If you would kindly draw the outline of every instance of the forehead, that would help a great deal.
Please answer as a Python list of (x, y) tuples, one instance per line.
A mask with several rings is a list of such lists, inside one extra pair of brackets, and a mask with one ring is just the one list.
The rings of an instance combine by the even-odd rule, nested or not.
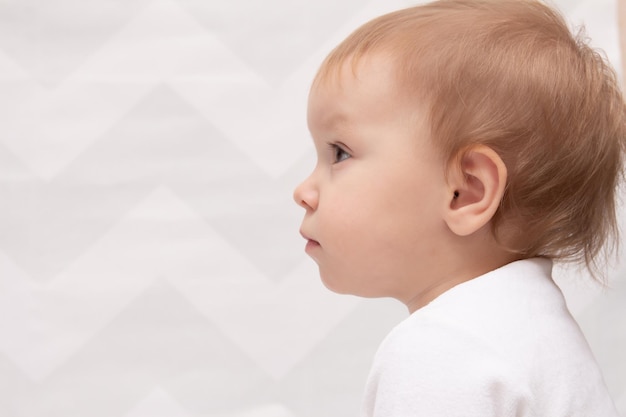
[(309, 122), (312, 116), (324, 124), (340, 125), (352, 117), (356, 116), (355, 112), (373, 112), (372, 117), (380, 109), (391, 106), (399, 109), (406, 106), (398, 85), (395, 68), (390, 59), (380, 53), (375, 55), (367, 55), (357, 58), (350, 57), (342, 62), (322, 69), (318, 74), (314, 81), (309, 94), (308, 110)]

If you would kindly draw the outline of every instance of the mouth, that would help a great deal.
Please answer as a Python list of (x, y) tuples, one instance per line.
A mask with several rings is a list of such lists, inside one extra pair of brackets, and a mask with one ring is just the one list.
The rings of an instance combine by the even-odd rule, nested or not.
[(300, 232), (301, 236), (307, 241), (305, 248), (305, 252), (309, 253), (308, 252), (320, 246), (319, 242), (311, 238), (307, 235), (301, 231)]
[(314, 240), (308, 240), (305, 247), (305, 252), (308, 253), (314, 250), (320, 246), (319, 242), (318, 242)]

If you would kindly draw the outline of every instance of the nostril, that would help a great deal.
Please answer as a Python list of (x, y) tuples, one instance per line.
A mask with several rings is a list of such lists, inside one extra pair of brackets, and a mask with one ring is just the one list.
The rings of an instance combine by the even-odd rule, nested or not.
[(296, 202), (297, 204), (306, 209), (309, 210), (312, 208), (309, 202), (306, 198), (299, 198)]
[(307, 210), (315, 210), (317, 205), (318, 195), (317, 185), (312, 176), (309, 176), (301, 183), (296, 187), (293, 194), (293, 198), (296, 203)]
[(308, 191), (295, 194), (294, 197), (296, 203), (307, 210), (314, 210), (316, 202), (315, 193), (311, 190), (306, 190)]

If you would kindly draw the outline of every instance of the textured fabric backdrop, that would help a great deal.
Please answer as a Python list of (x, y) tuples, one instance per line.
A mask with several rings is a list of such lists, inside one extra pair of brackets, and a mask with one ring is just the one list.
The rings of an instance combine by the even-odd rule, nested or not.
[[(297, 233), (302, 212), (291, 200), (292, 189), (312, 169), (315, 157), (305, 124), (305, 100), (311, 77), (326, 52), (359, 24), (381, 13), (415, 3), (401, 0), (265, 0), (0, 0), (0, 415), (8, 417), (160, 417), (322, 417), (356, 415), (368, 369), (377, 346), (389, 329), (407, 315), (405, 308), (392, 300), (365, 300), (329, 293), (319, 282), (315, 265), (303, 253), (304, 243)], [(593, 287), (583, 273), (559, 273), (561, 285), (596, 354), (620, 411), (626, 413), (626, 268), (616, 265), (610, 272), (610, 291)], [(557, 2), (574, 24), (586, 23), (591, 37), (620, 68), (617, 0), (561, 0)]]

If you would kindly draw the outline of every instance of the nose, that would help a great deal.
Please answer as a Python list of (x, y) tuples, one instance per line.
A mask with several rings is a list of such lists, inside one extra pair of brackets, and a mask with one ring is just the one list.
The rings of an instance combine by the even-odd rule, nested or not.
[(319, 199), (319, 193), (311, 175), (295, 188), (293, 196), (295, 202), (299, 205), (307, 210), (316, 210), (318, 205)]

